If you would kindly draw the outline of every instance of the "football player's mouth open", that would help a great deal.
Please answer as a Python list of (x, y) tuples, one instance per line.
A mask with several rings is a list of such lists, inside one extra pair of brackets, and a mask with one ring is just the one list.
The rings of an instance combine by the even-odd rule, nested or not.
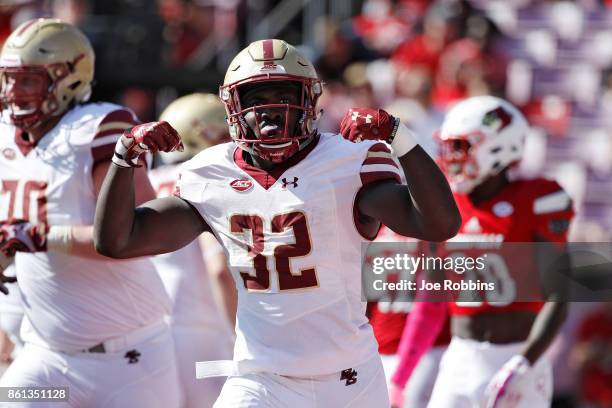
[(281, 129), (279, 125), (274, 124), (270, 123), (272, 124), (265, 124), (265, 125), (261, 127), (260, 132), (262, 139), (275, 138), (281, 133)]
[(267, 123), (263, 123), (263, 125), (260, 129), (260, 140), (265, 141), (266, 139), (270, 139), (270, 143), (260, 143), (260, 146), (273, 149), (283, 148), (291, 145), (292, 141), (288, 141), (278, 142), (274, 141), (282, 136), (283, 132), (283, 127), (281, 124)]

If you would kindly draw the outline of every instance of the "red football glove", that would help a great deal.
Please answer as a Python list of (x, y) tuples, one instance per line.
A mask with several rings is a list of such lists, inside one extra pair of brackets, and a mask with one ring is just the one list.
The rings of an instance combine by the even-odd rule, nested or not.
[(358, 108), (351, 108), (345, 115), (341, 122), (340, 131), (341, 135), (346, 139), (352, 142), (360, 142), (363, 140), (379, 140), (386, 141), (390, 143), (397, 130), (399, 121), (382, 109)]
[(144, 152), (148, 151), (152, 153), (160, 152), (168, 152), (176, 150), (183, 151), (183, 145), (177, 131), (165, 120), (160, 122), (152, 122), (138, 125), (125, 132), (116, 144), (115, 151), (112, 161), (120, 167), (140, 167), (137, 163), (138, 156)]
[(14, 256), (16, 252), (43, 252), (47, 250), (47, 233), (49, 229), (47, 225), (43, 224), (33, 224), (28, 221), (19, 219), (10, 219), (0, 223), (0, 250), (5, 256), (10, 257)]

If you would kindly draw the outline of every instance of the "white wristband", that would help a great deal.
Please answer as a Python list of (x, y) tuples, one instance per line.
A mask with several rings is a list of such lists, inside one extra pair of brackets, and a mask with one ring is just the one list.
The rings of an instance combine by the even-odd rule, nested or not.
[(70, 253), (72, 248), (73, 240), (73, 235), (72, 226), (50, 226), (47, 235), (47, 249), (49, 250), (62, 252), (66, 253)]
[(405, 125), (403, 123), (399, 122), (396, 133), (391, 142), (391, 146), (393, 150), (393, 154), (397, 157), (402, 157), (414, 148), (418, 144), (415, 137), (414, 133)]
[[(123, 136), (119, 138), (116, 144), (114, 153), (112, 159), (113, 163), (120, 167), (126, 168), (141, 167), (138, 163), (138, 159), (139, 155), (148, 150), (146, 146), (139, 144), (129, 147), (125, 145), (124, 140), (129, 144), (134, 143), (132, 139), (128, 139)], [(132, 148), (130, 153), (134, 156), (128, 159), (128, 152)]]

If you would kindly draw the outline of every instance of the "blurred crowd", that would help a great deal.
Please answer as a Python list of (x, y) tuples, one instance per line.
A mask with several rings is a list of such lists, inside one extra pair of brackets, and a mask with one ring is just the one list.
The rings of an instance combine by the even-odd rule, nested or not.
[(609, 2), (531, 1), (406, 1), (368, 0), (363, 4), (362, 13), (345, 22), (323, 21), (321, 27), (321, 51), (316, 64), (327, 84), (322, 103), (325, 111), (321, 128), (335, 130), (338, 119), (348, 107), (360, 104), (385, 108), (411, 125), (422, 138), (422, 144), (435, 154), (433, 136), (449, 106), (467, 96), (491, 94), (506, 98), (521, 108), (533, 126), (527, 142), (527, 153), (520, 170), (528, 175), (545, 173), (557, 179), (573, 197), (578, 215), (570, 240), (608, 241), (612, 224), (611, 185), (612, 155), (611, 88), (612, 47), (612, 11)]
[[(257, 0), (105, 0), (5, 0), (0, 3), (0, 41), (19, 23), (32, 17), (52, 15), (79, 25), (92, 41), (97, 55), (97, 82), (93, 99), (116, 100), (131, 107), (142, 120), (152, 120), (176, 96), (197, 90), (216, 92), (230, 58), (257, 33), (281, 37), (299, 46), (314, 62), (326, 85), (320, 104), (324, 111), (319, 128), (325, 131), (336, 131), (341, 117), (348, 107), (360, 105), (385, 108), (409, 123), (422, 138), (421, 142), (432, 155), (437, 147), (433, 137), (448, 107), (465, 96), (492, 94), (507, 98), (522, 109), (533, 126), (527, 142), (527, 154), (521, 170), (530, 175), (545, 173), (558, 179), (574, 199), (578, 216), (570, 238), (574, 240), (608, 241), (612, 224), (612, 184), (608, 182), (612, 171), (612, 46), (612, 2), (600, 0), (563, 1), (525, 0), (351, 0), (352, 15), (342, 20), (322, 7), (310, 26), (299, 14), (280, 23), (274, 21), (287, 1)], [(304, 15), (311, 2), (304, 2)]]
[[(436, 152), (435, 133), (450, 105), (467, 96), (491, 94), (507, 98), (523, 111), (532, 125), (521, 170), (525, 175), (546, 174), (557, 179), (574, 199), (577, 216), (569, 240), (609, 242), (612, 225), (612, 0), (551, 1), (537, 0), (380, 0), (346, 1), (352, 5), (352, 16), (340, 20), (327, 14), (317, 16), (314, 26), (306, 26), (295, 18), (276, 30), (275, 35), (298, 45), (313, 59), (326, 88), (319, 104), (323, 111), (318, 127), (324, 131), (337, 131), (342, 116), (350, 106), (382, 107), (411, 126), (419, 136), (421, 144), (433, 156)], [(0, 42), (20, 23), (33, 17), (52, 15), (80, 26), (96, 47), (98, 84), (93, 98), (114, 100), (132, 108), (142, 120), (152, 120), (175, 96), (198, 90), (215, 92), (231, 56), (246, 43), (256, 23), (285, 2), (260, 0), (51, 0), (47, 1), (1, 0), (0, 5)], [(563, 334), (551, 352), (556, 355), (557, 407), (576, 399), (584, 407), (612, 407), (612, 306), (575, 304)], [(302, 41), (306, 37), (315, 39), (307, 44)]]

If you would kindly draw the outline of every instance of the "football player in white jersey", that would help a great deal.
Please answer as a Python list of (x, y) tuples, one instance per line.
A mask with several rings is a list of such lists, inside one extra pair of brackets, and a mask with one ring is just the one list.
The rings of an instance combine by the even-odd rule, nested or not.
[[(231, 355), (236, 306), (236, 290), (222, 249), (214, 236), (206, 232), (200, 238), (202, 245), (197, 240), (174, 253), (159, 255), (153, 259), (172, 302), (171, 327), (174, 339), (179, 375), (185, 408), (211, 407), (219, 394), (223, 383), (222, 377), (199, 382), (194, 375), (194, 365), (196, 361), (230, 359)], [(168, 121), (180, 135), (185, 148), (183, 152), (161, 153), (163, 161), (168, 164), (156, 168), (148, 174), (159, 198), (171, 196), (175, 189), (176, 181), (182, 167), (180, 163), (191, 158), (205, 148), (230, 140), (223, 105), (216, 94), (193, 93), (174, 100), (162, 113), (159, 119)], [(219, 305), (227, 314), (227, 320), (215, 303), (216, 297), (212, 289), (219, 293)]]
[[(427, 240), (442, 240), (454, 235), (461, 221), (449, 187), (438, 167), (415, 142), (410, 131), (384, 111), (357, 107), (348, 112), (342, 123), (342, 135), (318, 133), (316, 103), (323, 87), (310, 61), (283, 40), (260, 40), (240, 52), (230, 64), (220, 94), (226, 108), (233, 143), (221, 144), (203, 151), (184, 165), (175, 196), (155, 200), (137, 207), (133, 200), (135, 158), (144, 151), (167, 151), (181, 148), (180, 137), (166, 121), (136, 126), (117, 143), (114, 162), (104, 181), (96, 213), (95, 232), (96, 248), (102, 253), (119, 259), (173, 251), (185, 245), (205, 231), (213, 232), (223, 245), (238, 289), (237, 334), (233, 361), (204, 363), (197, 366), (199, 376), (229, 375), (215, 407), (307, 407), (320, 406), (383, 407), (389, 404), (384, 374), (375, 339), (361, 297), (361, 242), (374, 238), (382, 222), (399, 233)], [(385, 141), (389, 142), (403, 169), (395, 163)], [(406, 175), (407, 186), (399, 183), (402, 169)]]
[[(87, 103), (93, 79), (94, 54), (88, 39), (75, 27), (56, 19), (38, 19), (23, 23), (8, 38), (0, 55), (0, 98), (4, 109), (0, 132), (0, 251), (15, 258), (16, 273), (26, 314), (21, 329), (24, 348), (0, 380), (0, 386), (60, 386), (69, 388), (68, 402), (48, 404), (55, 406), (110, 407), (142, 406), (153, 407), (173, 407), (179, 404), (178, 382), (172, 337), (164, 318), (169, 312), (169, 300), (150, 260), (117, 261), (104, 258), (95, 252), (93, 241), (93, 223), (96, 198), (114, 150), (113, 146), (124, 130), (138, 123), (132, 113), (123, 107), (106, 103)], [(142, 166), (134, 173), (138, 186), (135, 200), (142, 202), (155, 196)], [(21, 406), (46, 406), (43, 402), (27, 402)], [(164, 390), (155, 395), (151, 390)]]

